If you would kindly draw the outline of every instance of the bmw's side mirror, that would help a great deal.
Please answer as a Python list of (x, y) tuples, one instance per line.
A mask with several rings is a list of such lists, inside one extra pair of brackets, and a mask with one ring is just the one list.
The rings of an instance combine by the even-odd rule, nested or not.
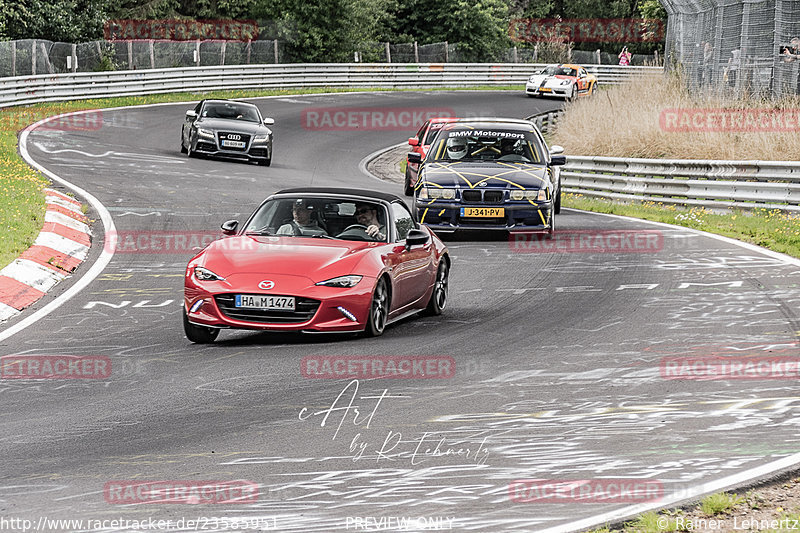
[(189, 119), (193, 119), (197, 118), (197, 113), (193, 110), (187, 110), (185, 116)]
[(422, 230), (416, 229), (411, 229), (408, 233), (406, 237), (406, 248), (409, 249), (414, 246), (423, 245), (429, 241), (430, 237), (428, 233)]
[(238, 227), (238, 220), (228, 220), (221, 225), (222, 232), (226, 235), (231, 235), (235, 234)]
[(422, 159), (422, 155), (416, 152), (409, 152), (407, 155), (407, 159), (408, 163), (421, 163)]
[(566, 164), (566, 156), (562, 155), (553, 155), (551, 158), (551, 165), (557, 166)]
[(268, 126), (273, 125), (274, 125), (275, 122), (273, 118), (266, 117), (268, 118), (264, 118), (263, 123)]

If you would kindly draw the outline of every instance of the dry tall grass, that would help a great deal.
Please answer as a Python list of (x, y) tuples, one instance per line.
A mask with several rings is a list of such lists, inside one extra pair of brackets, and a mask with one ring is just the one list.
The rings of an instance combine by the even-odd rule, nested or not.
[(600, 91), (593, 96), (580, 99), (566, 106), (566, 113), (550, 143), (564, 146), (567, 154), (650, 158), (800, 161), (800, 130), (778, 132), (736, 131), (720, 132), (668, 132), (663, 130), (659, 121), (662, 110), (703, 108), (740, 110), (758, 108), (799, 113), (800, 103), (796, 98), (779, 101), (736, 100), (691, 94), (679, 77), (654, 75)]

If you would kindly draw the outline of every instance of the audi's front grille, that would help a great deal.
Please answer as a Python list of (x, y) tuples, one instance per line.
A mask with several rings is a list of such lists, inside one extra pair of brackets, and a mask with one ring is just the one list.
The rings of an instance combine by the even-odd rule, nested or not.
[(320, 305), (320, 301), (307, 298), (295, 297), (295, 311), (269, 310), (241, 308), (235, 307), (235, 295), (231, 294), (215, 295), (215, 301), (221, 312), (231, 319), (261, 323), (286, 324), (307, 322), (314, 316)]
[[(250, 135), (230, 132), (218, 132), (218, 138), (220, 149), (241, 151), (245, 152), (250, 141)], [(240, 143), (245, 143), (241, 146), (225, 146), (223, 141), (230, 141)]]

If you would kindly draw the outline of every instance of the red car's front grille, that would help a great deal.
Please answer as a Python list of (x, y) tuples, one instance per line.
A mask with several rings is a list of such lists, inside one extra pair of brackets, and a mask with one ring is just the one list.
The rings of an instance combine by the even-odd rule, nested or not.
[(320, 305), (320, 301), (307, 298), (295, 297), (295, 311), (289, 311), (235, 308), (235, 295), (231, 294), (215, 295), (215, 300), (221, 312), (230, 319), (261, 323), (288, 324), (305, 322), (312, 319)]

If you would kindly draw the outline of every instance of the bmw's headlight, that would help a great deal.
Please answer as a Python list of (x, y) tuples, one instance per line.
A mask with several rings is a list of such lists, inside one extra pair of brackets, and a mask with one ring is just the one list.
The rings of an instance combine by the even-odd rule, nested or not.
[(263, 135), (256, 135), (254, 138), (254, 142), (264, 142), (268, 140), (269, 139), (269, 135), (267, 134)]
[(197, 131), (199, 136), (209, 137), (213, 138), (214, 134), (211, 130), (204, 129), (199, 127)]
[(525, 196), (525, 191), (521, 190), (512, 190), (510, 193), (510, 198), (513, 200), (520, 201), (518, 200), (523, 200)]
[(345, 288), (350, 288), (356, 286), (363, 277), (359, 275), (347, 275), (339, 277), (316, 283), (317, 286), (323, 286)]
[(225, 278), (219, 276), (210, 270), (203, 267), (198, 266), (194, 268), (194, 273), (195, 277), (199, 280), (206, 281), (224, 281)]
[(547, 190), (544, 188), (540, 189), (539, 188), (538, 194), (536, 198), (537, 201), (543, 201), (547, 200)]

